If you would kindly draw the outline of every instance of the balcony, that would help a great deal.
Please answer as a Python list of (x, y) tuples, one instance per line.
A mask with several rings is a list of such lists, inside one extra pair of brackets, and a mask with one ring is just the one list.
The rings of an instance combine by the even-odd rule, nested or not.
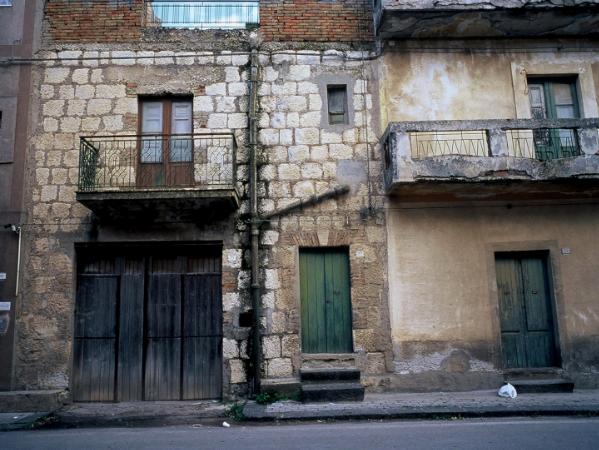
[(213, 133), (186, 135), (136, 135), (81, 137), (80, 142), (80, 161), (77, 200), (89, 208), (102, 219), (127, 218), (138, 220), (209, 220), (227, 215), (239, 206), (239, 198), (236, 188), (236, 140), (232, 133)]
[(484, 201), (545, 200), (549, 198), (576, 199), (584, 198), (591, 199), (599, 196), (599, 119), (517, 119), (513, 120), (491, 120), (420, 122), (399, 122), (389, 124), (381, 141), (384, 155), (384, 180), (387, 193), (404, 201)]
[(198, 29), (202, 30), (211, 29), (227, 30), (238, 29), (248, 29), (257, 28), (259, 21), (259, 0), (234, 1), (222, 0), (212, 0), (208, 1), (196, 0), (177, 1), (169, 0), (145, 0), (145, 26), (151, 28), (190, 29)]
[(564, 0), (530, 0), (494, 1), (448, 0), (441, 2), (435, 2), (428, 0), (374, 0), (374, 21), (377, 32), (384, 39), (429, 38), (479, 38), (502, 37), (561, 36), (597, 35), (599, 31), (598, 13), (599, 5), (594, 0), (583, 0), (575, 2)]

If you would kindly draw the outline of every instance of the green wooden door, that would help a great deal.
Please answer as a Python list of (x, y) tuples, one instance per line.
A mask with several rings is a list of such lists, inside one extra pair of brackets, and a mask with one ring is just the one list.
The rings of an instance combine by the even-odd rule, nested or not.
[(300, 251), (300, 288), (302, 323), (302, 348), (304, 353), (341, 353), (353, 351), (352, 338), (352, 314), (351, 314), (349, 261), (347, 251), (340, 249), (307, 249)]
[(544, 258), (532, 255), (519, 256), (515, 255), (498, 255), (496, 259), (497, 284), (498, 288), (500, 315), (502, 348), (504, 367), (513, 368), (551, 367), (558, 365), (558, 360), (555, 342), (552, 308), (549, 287), (547, 266)]

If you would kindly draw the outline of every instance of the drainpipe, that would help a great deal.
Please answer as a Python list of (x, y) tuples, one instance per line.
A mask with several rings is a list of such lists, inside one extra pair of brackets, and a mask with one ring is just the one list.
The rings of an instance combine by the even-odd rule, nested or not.
[(250, 165), (249, 174), (250, 208), (250, 224), (251, 244), (250, 248), (251, 258), (251, 296), (253, 315), (250, 363), (250, 375), (251, 379), (249, 385), (250, 395), (256, 395), (260, 393), (261, 349), (261, 297), (259, 269), (259, 246), (260, 220), (258, 211), (257, 162), (257, 94), (258, 72), (258, 54), (256, 40), (251, 40), (250, 67), (248, 83), (249, 90), (248, 114)]

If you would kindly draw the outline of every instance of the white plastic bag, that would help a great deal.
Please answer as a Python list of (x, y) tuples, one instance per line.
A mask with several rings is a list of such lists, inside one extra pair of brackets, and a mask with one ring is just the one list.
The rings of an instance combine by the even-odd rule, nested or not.
[(511, 398), (516, 398), (517, 396), (517, 392), (514, 386), (509, 383), (505, 383), (498, 391), (498, 396), (502, 397)]

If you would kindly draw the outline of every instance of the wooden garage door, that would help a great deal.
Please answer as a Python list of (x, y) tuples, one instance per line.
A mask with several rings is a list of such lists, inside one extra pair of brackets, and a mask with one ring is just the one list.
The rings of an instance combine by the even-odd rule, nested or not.
[(75, 401), (182, 400), (220, 398), (222, 381), (222, 318), (220, 249), (214, 247), (191, 247), (147, 250), (131, 249), (126, 256), (114, 255), (104, 252), (80, 255), (75, 323), (73, 378), (73, 393)]

